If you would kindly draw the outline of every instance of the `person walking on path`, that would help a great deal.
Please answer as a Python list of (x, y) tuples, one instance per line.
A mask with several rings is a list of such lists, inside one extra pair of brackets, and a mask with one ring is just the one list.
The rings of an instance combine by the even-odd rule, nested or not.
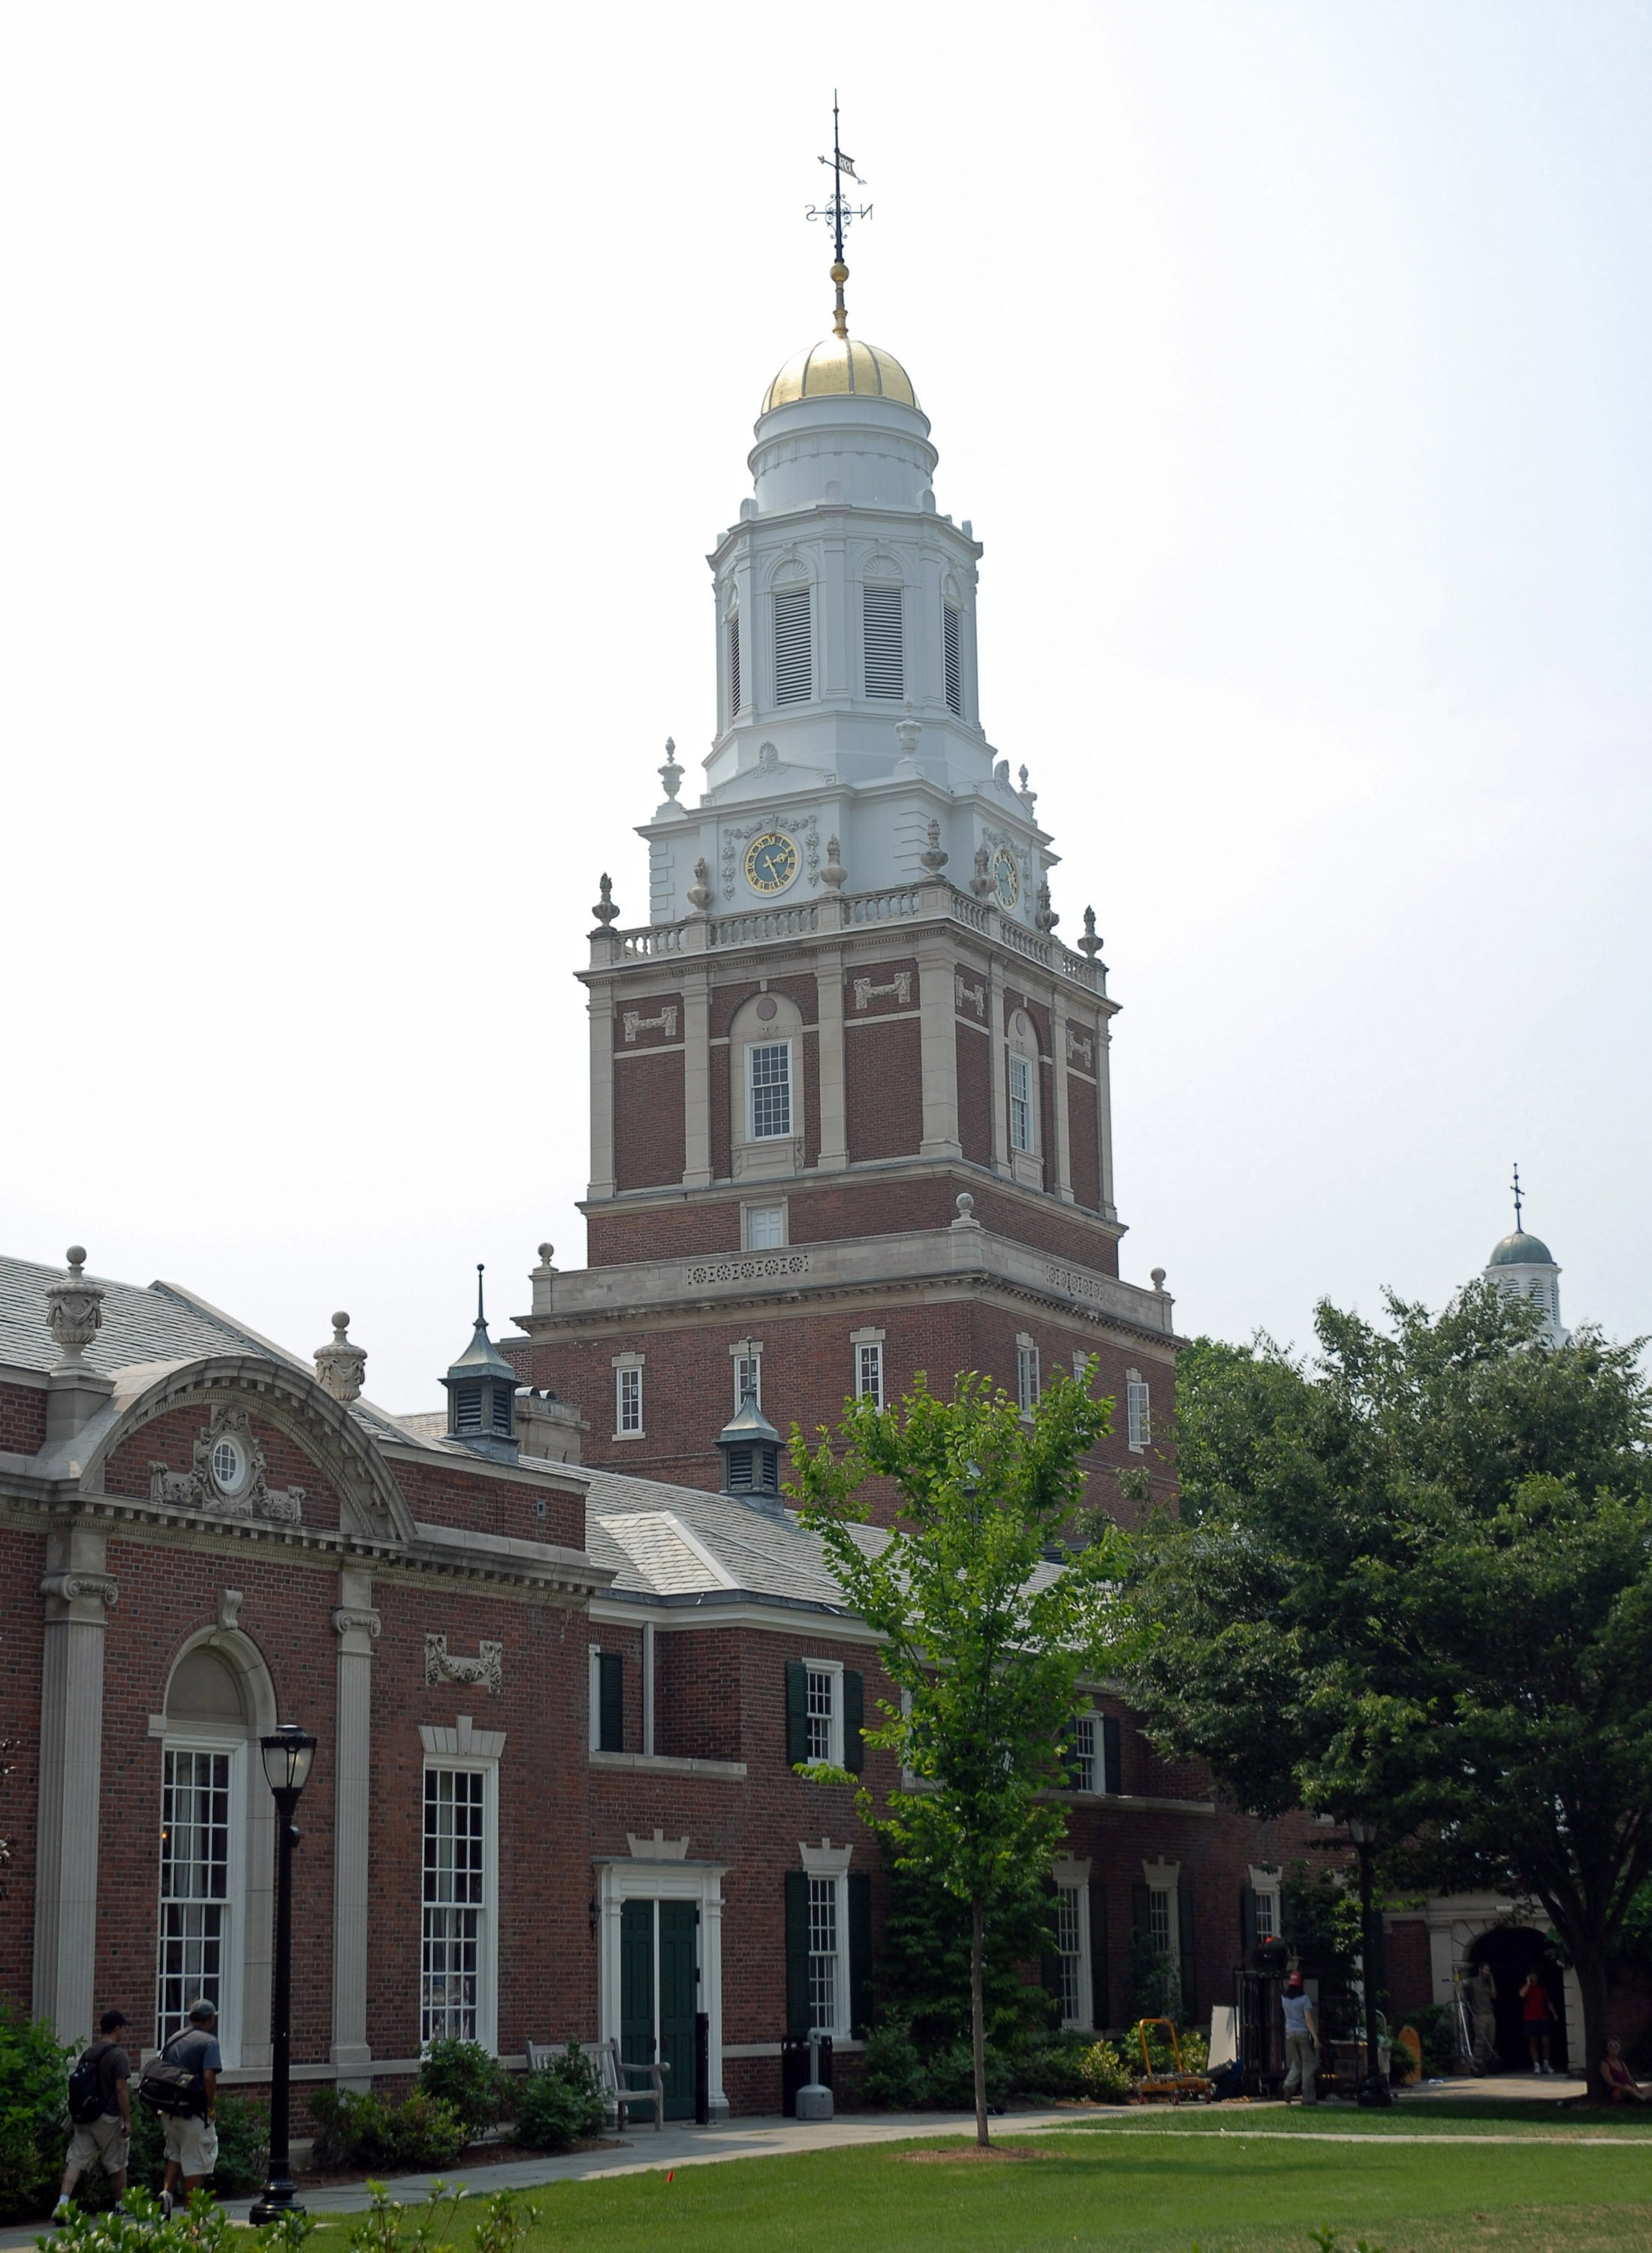
[(1317, 2103), (1317, 2031), (1313, 2005), (1304, 1988), (1300, 1972), (1292, 1972), (1281, 1998), (1287, 2068), (1283, 2093), (1287, 2103), (1298, 2089), (1304, 2106)]
[(1530, 1971), (1519, 1991), (1525, 2033), (1529, 2043), (1532, 2072), (1537, 2075), (1553, 2075), (1554, 2069), (1550, 2059), (1550, 2026), (1555, 2015), (1548, 1991), (1537, 1969)]
[[(71, 2106), (73, 2128), (55, 2218), (66, 2218), (80, 2177), (94, 2159), (100, 2165), (118, 2201), (125, 2198), (130, 2140), (129, 2057), (117, 2037), (129, 2022), (122, 2012), (110, 2009), (101, 2015), (100, 2038), (83, 2051), (71, 2076)], [(77, 2082), (87, 2089), (82, 2103), (77, 2103)]]
[(1477, 1963), (1462, 1984), (1470, 2015), (1472, 2032), (1472, 2068), (1481, 2076), (1493, 2071), (1497, 2062), (1495, 2029), (1496, 1984), (1489, 1965), (1483, 1961)]
[(164, 2218), (171, 2215), (179, 2183), (185, 2200), (214, 2169), (218, 2154), (215, 2109), (218, 2075), (223, 2067), (216, 2031), (216, 2012), (213, 2003), (202, 1998), (191, 2006), (188, 2026), (164, 2045), (162, 2059), (199, 2076), (201, 2085), (200, 2110), (189, 2115), (166, 2115), (164, 2119), (165, 2164), (161, 2203)]

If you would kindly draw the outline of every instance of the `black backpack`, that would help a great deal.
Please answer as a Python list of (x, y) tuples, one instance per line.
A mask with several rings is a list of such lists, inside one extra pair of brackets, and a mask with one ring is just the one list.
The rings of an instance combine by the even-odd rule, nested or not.
[(206, 2107), (205, 2076), (175, 2061), (170, 2054), (173, 2043), (169, 2043), (164, 2051), (144, 2065), (138, 2089), (139, 2100), (146, 2108), (159, 2114), (184, 2117), (205, 2116)]
[(101, 2062), (115, 2045), (106, 2040), (90, 2046), (81, 2055), (68, 2076), (67, 2092), (68, 2108), (73, 2123), (84, 2125), (101, 2117), (106, 2108)]

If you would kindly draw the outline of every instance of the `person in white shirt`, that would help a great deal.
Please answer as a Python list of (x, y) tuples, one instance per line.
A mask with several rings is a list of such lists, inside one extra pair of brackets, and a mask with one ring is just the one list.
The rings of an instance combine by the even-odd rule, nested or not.
[(1300, 1972), (1292, 1972), (1282, 1996), (1287, 2070), (1283, 2090), (1286, 2103), (1300, 2091), (1302, 2103), (1308, 2106), (1317, 2102), (1317, 2030), (1313, 2005), (1304, 1988)]

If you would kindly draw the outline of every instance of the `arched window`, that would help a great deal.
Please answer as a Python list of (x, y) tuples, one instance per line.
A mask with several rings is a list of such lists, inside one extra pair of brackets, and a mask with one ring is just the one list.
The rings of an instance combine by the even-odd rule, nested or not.
[(804, 1131), (801, 1015), (787, 997), (765, 992), (749, 999), (735, 1015), (730, 1035), (730, 1115), (734, 1129), (733, 1166), (735, 1176), (780, 1176), (799, 1169)]

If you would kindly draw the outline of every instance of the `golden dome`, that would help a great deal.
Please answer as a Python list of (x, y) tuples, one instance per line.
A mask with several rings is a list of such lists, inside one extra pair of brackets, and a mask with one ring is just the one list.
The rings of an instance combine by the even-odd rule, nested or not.
[(875, 345), (833, 335), (801, 352), (784, 366), (767, 389), (761, 411), (763, 415), (780, 406), (804, 399), (840, 394), (882, 396), (917, 408), (918, 404), (908, 373), (892, 354)]

